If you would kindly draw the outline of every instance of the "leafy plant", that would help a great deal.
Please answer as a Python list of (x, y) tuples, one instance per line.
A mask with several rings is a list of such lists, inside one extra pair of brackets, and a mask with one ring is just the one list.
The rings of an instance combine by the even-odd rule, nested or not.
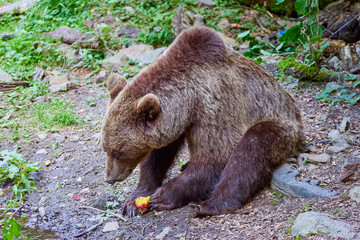
[(351, 75), (344, 79), (350, 81), (350, 84), (341, 86), (340, 88), (328, 88), (322, 91), (322, 92), (315, 95), (315, 98), (322, 101), (331, 103), (331, 104), (335, 103), (339, 103), (343, 102), (348, 103), (353, 105), (357, 104), (360, 100), (360, 96), (359, 92), (355, 90), (360, 84), (360, 79), (358, 79), (353, 75), (349, 74)]
[[(11, 181), (13, 185), (12, 189), (13, 193), (11, 197), (7, 202), (8, 204), (4, 212), (0, 217), (3, 217), (7, 212), (11, 208), (19, 205), (19, 203), (23, 202), (26, 193), (36, 189), (34, 182), (29, 180), (29, 174), (42, 168), (38, 166), (39, 162), (31, 163), (27, 163), (23, 156), (15, 151), (4, 150), (0, 152), (0, 157), (2, 160), (0, 163), (0, 184), (7, 180)], [(16, 238), (20, 236), (20, 225), (13, 216), (14, 216), (15, 212), (8, 218), (5, 218), (3, 223), (2, 230), (2, 236), (4, 240), (6, 239), (10, 240)], [(14, 194), (17, 199), (13, 200)]]
[(267, 52), (268, 46), (264, 43), (266, 42), (260, 42), (260, 39), (257, 37), (251, 37), (250, 32), (252, 31), (248, 30), (246, 31), (241, 33), (236, 37), (242, 41), (249, 41), (249, 50), (244, 53), (243, 55), (250, 58), (253, 58), (256, 63), (261, 63), (262, 61), (263, 60), (259, 57), (262, 55), (268, 56), (272, 54), (268, 52)]
[[(288, 52), (293, 52), (301, 45), (305, 54), (304, 62), (310, 66), (315, 65), (317, 70), (320, 71), (320, 58), (322, 51), (328, 46), (329, 42), (323, 44), (319, 44), (323, 33), (322, 29), (319, 23), (319, 4), (318, 0), (296, 0), (295, 5), (295, 9), (300, 17), (302, 21), (297, 23), (297, 24), (289, 29), (281, 36), (279, 40), (282, 43), (278, 46), (278, 50), (283, 49)], [(279, 2), (283, 2), (285, 0), (276, 0)]]
[(34, 182), (30, 181), (28, 178), (29, 173), (40, 169), (38, 162), (34, 163), (27, 163), (21, 154), (17, 153), (14, 149), (14, 151), (3, 150), (5, 151), (0, 152), (0, 156), (3, 158), (0, 164), (0, 183), (1, 183), (8, 179), (14, 184), (12, 188), (14, 193), (17, 198), (23, 199), (24, 195), (32, 190), (36, 189)]

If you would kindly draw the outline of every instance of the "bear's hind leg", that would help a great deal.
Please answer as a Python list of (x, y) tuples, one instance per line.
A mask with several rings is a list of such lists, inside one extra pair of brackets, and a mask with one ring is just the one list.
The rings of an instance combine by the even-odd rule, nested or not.
[(130, 217), (137, 215), (139, 211), (135, 203), (135, 199), (141, 196), (145, 197), (153, 194), (156, 190), (156, 189), (162, 185), (162, 182), (166, 175), (167, 171), (173, 162), (176, 155), (182, 146), (185, 140), (184, 136), (181, 136), (180, 138), (167, 146), (160, 149), (156, 149), (152, 151), (148, 158), (143, 161), (140, 165), (140, 177), (138, 185), (136, 189), (126, 200), (123, 206), (123, 215), (126, 215)]
[(214, 215), (233, 212), (242, 206), (271, 180), (273, 171), (288, 158), (296, 154), (301, 138), (298, 130), (292, 126), (274, 121), (263, 121), (255, 124), (246, 132), (241, 140), (232, 153), (219, 181), (209, 199), (199, 204), (192, 204), (200, 215)]

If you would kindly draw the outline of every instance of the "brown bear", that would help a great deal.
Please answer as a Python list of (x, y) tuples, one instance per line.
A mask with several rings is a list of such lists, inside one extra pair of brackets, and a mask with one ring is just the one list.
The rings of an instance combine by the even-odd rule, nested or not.
[[(181, 33), (163, 55), (137, 75), (132, 83), (126, 85), (126, 80), (116, 74), (109, 77), (108, 84), (110, 99), (102, 127), (102, 142), (107, 155), (107, 182), (111, 184), (126, 179), (140, 163), (140, 179), (136, 190), (128, 197), (123, 207), (123, 213), (132, 216), (138, 213), (135, 203), (136, 197), (152, 195), (150, 206), (156, 210), (167, 210), (181, 207), (189, 203), (194, 203), (197, 213), (210, 215), (235, 212), (270, 181), (273, 171), (288, 158), (297, 154), (303, 140), (303, 126), (300, 111), (291, 96), (287, 94), (269, 73), (251, 60), (227, 48), (217, 33), (208, 28), (192, 28)], [(172, 180), (163, 185), (163, 180), (176, 155), (186, 140), (190, 154), (190, 161), (185, 170)]]

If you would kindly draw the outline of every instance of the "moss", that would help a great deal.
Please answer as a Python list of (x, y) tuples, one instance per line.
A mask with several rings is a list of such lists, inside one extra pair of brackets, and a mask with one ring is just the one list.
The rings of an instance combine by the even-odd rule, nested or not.
[(300, 73), (303, 80), (320, 81), (325, 81), (334, 77), (334, 74), (328, 71), (324, 71), (320, 70), (320, 71), (314, 66), (308, 66), (308, 65), (297, 62), (294, 57), (290, 57), (290, 58), (281, 59), (277, 64), (277, 65), (281, 71), (282, 72), (289, 68), (293, 68), (295, 72)]
[(270, 12), (280, 15), (285, 15), (287, 13), (289, 4), (289, 0), (285, 0), (285, 1), (279, 4), (278, 5), (276, 0), (270, 0), (269, 2), (269, 6), (267, 7)]

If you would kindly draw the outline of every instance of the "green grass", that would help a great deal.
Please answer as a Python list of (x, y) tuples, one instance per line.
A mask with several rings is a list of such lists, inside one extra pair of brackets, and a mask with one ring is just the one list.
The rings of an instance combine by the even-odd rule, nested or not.
[[(20, 87), (13, 91), (0, 93), (0, 129), (8, 129), (8, 134), (4, 134), (0, 135), (0, 139), (10, 139), (15, 141), (23, 137), (28, 138), (32, 132), (40, 130), (58, 128), (82, 124), (82, 120), (73, 112), (73, 105), (66, 101), (55, 98), (49, 100), (48, 97), (49, 93), (47, 83), (43, 82), (35, 82), (28, 88), (24, 88)], [(34, 103), (37, 99), (40, 102)]]

